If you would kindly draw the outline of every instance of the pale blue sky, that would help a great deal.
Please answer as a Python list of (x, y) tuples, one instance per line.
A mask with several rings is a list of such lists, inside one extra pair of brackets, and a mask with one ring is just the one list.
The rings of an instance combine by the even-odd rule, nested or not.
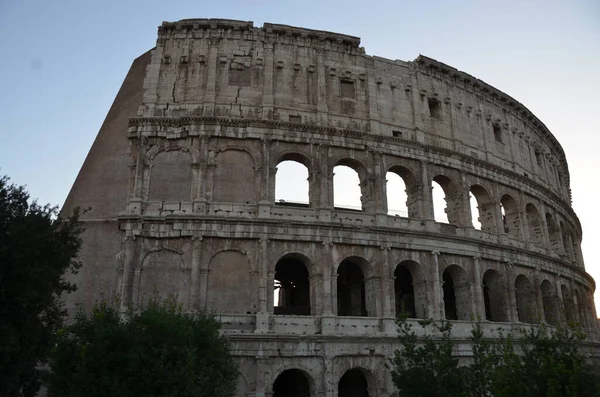
[(600, 108), (600, 0), (551, 1), (399, 1), (250, 1), (52, 0), (0, 0), (0, 174), (8, 174), (16, 183), (26, 184), (31, 194), (42, 202), (62, 204), (133, 59), (155, 45), (157, 27), (162, 21), (189, 18), (228, 18), (254, 21), (255, 27), (270, 22), (338, 32), (361, 37), (367, 53), (393, 59), (412, 60), (420, 53), (432, 57), (481, 79), (514, 97), (540, 118), (561, 142), (570, 165), (574, 205), (584, 228), (584, 256), (588, 271), (600, 280), (600, 255), (594, 245), (600, 243), (600, 212), (597, 204), (600, 199), (600, 134), (598, 117)]

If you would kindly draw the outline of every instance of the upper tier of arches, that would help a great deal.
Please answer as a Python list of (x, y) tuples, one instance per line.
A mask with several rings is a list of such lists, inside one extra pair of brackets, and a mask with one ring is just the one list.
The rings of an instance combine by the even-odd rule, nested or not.
[(310, 145), (251, 140), (241, 143), (224, 139), (219, 144), (216, 138), (194, 150), (194, 141), (188, 138), (188, 142), (179, 146), (170, 145), (169, 150), (159, 150), (155, 144), (147, 149), (146, 163), (134, 171), (141, 176), (130, 194), (145, 201), (143, 214), (153, 214), (153, 207), (164, 209), (166, 202), (180, 210), (179, 202), (239, 203), (246, 205), (266, 204), (299, 208), (342, 210), (447, 223), (455, 227), (480, 229), (484, 233), (506, 236), (517, 241), (522, 241), (583, 266), (580, 246), (581, 234), (570, 215), (569, 209), (526, 186), (516, 186), (500, 175), (480, 174), (475, 170), (464, 171), (449, 164), (440, 164), (372, 151), (325, 147), (316, 148)]

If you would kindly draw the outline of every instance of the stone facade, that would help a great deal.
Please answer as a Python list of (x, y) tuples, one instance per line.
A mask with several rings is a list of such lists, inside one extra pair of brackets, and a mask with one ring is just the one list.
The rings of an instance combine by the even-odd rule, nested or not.
[[(64, 205), (66, 213), (76, 206), (92, 208), (83, 217), (87, 227), (81, 257), (84, 267), (74, 280), (81, 289), (66, 303), (91, 305), (101, 295), (121, 294), (123, 309), (137, 305), (155, 290), (176, 295), (185, 310), (215, 310), (230, 338), (232, 351), (240, 363), (239, 396), (283, 396), (293, 390), (303, 396), (385, 396), (394, 390), (384, 365), (396, 347), (394, 316), (401, 310), (416, 318), (448, 318), (454, 322), (459, 354), (469, 354), (467, 337), (474, 317), (484, 318), (484, 330), (520, 327), (524, 323), (578, 321), (594, 336), (597, 325), (593, 301), (594, 281), (585, 271), (580, 246), (582, 228), (570, 205), (569, 172), (562, 147), (539, 119), (516, 100), (472, 76), (423, 55), (410, 62), (365, 55), (357, 37), (267, 23), (256, 29), (251, 22), (194, 18), (160, 25), (156, 47), (135, 60)], [(276, 171), (282, 160), (304, 164), (309, 174), (308, 204), (275, 202)], [(359, 175), (362, 207), (359, 211), (334, 206), (334, 166), (349, 166)], [(407, 188), (406, 216), (388, 215), (386, 177), (389, 172), (399, 175)], [(432, 182), (444, 190), (448, 223), (434, 221)], [(469, 194), (476, 197), (482, 230), (473, 228)]]

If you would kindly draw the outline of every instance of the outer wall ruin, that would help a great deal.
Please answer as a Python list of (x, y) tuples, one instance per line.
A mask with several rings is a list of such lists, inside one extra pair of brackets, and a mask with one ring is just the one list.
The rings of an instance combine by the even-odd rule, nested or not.
[[(453, 321), (457, 341), (468, 336), (472, 319), (479, 316), (488, 335), (500, 325), (509, 329), (540, 320), (552, 324), (578, 320), (595, 339), (596, 313), (592, 298), (596, 283), (585, 271), (580, 246), (582, 228), (570, 205), (569, 172), (562, 147), (539, 119), (516, 100), (468, 74), (422, 55), (410, 62), (367, 56), (357, 37), (266, 23), (259, 29), (250, 22), (193, 18), (159, 26), (156, 47), (134, 61), (65, 203), (64, 213), (77, 206), (93, 208), (83, 216), (86, 226), (81, 257), (84, 267), (74, 280), (80, 288), (67, 302), (70, 308), (78, 301), (90, 307), (99, 296), (121, 295), (124, 309), (140, 303), (155, 290), (176, 295), (185, 310), (214, 310), (219, 316), (240, 366), (239, 396), (323, 395), (385, 396), (394, 390), (385, 366), (396, 346), (394, 317), (400, 310), (415, 318), (446, 318)], [(309, 203), (274, 202), (277, 166), (285, 160), (300, 162), (309, 172)], [(333, 168), (339, 164), (353, 168), (360, 178), (361, 210), (333, 206)], [(407, 189), (406, 216), (387, 215), (386, 173), (400, 175)], [(448, 224), (434, 221), (432, 182), (440, 183), (445, 195)], [(481, 230), (474, 229), (468, 195), (476, 197)], [(458, 344), (459, 353), (469, 355), (468, 341)]]

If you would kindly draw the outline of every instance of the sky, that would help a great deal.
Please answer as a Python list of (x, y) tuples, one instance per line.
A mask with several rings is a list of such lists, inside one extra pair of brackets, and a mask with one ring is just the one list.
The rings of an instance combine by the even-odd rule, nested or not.
[[(253, 21), (256, 27), (269, 22), (337, 32), (360, 37), (367, 54), (408, 61), (423, 54), (471, 74), (515, 98), (541, 119), (562, 145), (569, 163), (574, 208), (583, 225), (583, 250), (587, 271), (600, 282), (600, 251), (594, 248), (600, 241), (600, 212), (597, 205), (600, 200), (600, 134), (598, 118), (600, 105), (600, 0), (543, 0), (465, 1), (457, 0), (401, 1), (255, 1), (53, 0), (0, 0), (0, 175), (8, 175), (17, 184), (26, 185), (31, 195), (42, 203), (62, 205), (108, 110), (133, 60), (155, 45), (157, 28), (162, 22), (190, 18), (223, 18)], [(600, 287), (595, 300), (600, 303)]]

